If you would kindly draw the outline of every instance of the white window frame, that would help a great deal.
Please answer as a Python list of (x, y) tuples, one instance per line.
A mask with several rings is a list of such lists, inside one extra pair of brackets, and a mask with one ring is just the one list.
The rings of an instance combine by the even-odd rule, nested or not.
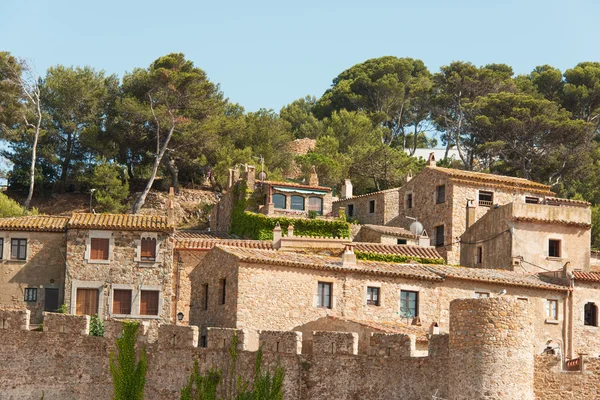
[[(163, 291), (161, 286), (157, 285), (140, 285), (139, 289), (134, 297), (132, 301), (132, 311), (136, 311), (135, 318), (146, 319), (160, 319), (163, 308)], [(159, 292), (158, 315), (141, 315), (141, 291), (155, 291)]]
[[(136, 293), (134, 285), (126, 284), (112, 284), (109, 295), (109, 315), (113, 317), (121, 318), (128, 317), (135, 317), (134, 312), (134, 304)], [(114, 290), (131, 290), (132, 294), (131, 314), (117, 314), (113, 312)]]
[[(113, 261), (114, 257), (114, 250), (115, 246), (114, 241), (114, 236), (112, 231), (90, 230), (86, 238), (86, 248), (84, 258), (89, 264), (109, 264)], [(109, 239), (108, 260), (91, 260), (91, 238)]]
[[(160, 263), (160, 250), (162, 242), (158, 237), (158, 233), (154, 232), (145, 232), (140, 234), (140, 238), (135, 241), (136, 245), (135, 258), (134, 262), (138, 262), (140, 267), (157, 267)], [(153, 261), (149, 261), (141, 260), (141, 243), (142, 239), (156, 239), (155, 260)]]
[[(367, 282), (367, 283), (363, 285), (363, 294), (364, 292), (363, 300), (363, 304), (364, 306), (373, 307), (383, 307), (384, 305), (383, 293), (382, 288), (382, 284), (379, 282)], [(368, 298), (368, 288), (370, 287), (374, 287), (379, 288), (379, 305), (377, 306), (369, 305), (367, 304)]]
[[(319, 277), (314, 281), (313, 290), (313, 307), (318, 309), (327, 311), (333, 310), (337, 308), (337, 298), (336, 293), (338, 285), (336, 283), (336, 279), (332, 278), (323, 277)], [(320, 282), (325, 283), (332, 283), (331, 304), (331, 308), (327, 308), (319, 306), (318, 299), (318, 287)]]
[[(475, 289), (473, 294), (473, 298), (491, 298), (493, 297), (491, 292), (489, 290), (483, 289)], [(487, 297), (483, 296), (485, 297), (480, 296), (480, 294), (487, 294)]]
[(76, 300), (77, 294), (77, 289), (96, 289), (99, 291), (98, 302), (98, 307), (97, 314), (100, 319), (102, 319), (104, 314), (104, 281), (92, 281), (72, 280), (71, 285), (70, 313), (74, 315), (76, 314), (76, 310), (77, 304)]

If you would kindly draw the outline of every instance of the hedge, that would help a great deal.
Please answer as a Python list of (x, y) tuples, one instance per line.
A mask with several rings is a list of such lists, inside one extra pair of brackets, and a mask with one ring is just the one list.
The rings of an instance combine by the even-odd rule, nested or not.
[(445, 264), (444, 260), (440, 258), (426, 258), (422, 257), (412, 256), (393, 254), (385, 254), (369, 252), (361, 252), (355, 250), (355, 252), (357, 259), (362, 260), (378, 261), (399, 263), (414, 262), (422, 264)]

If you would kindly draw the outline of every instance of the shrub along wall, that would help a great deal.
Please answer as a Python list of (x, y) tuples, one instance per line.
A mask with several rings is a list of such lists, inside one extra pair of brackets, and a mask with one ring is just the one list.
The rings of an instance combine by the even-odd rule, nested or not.
[(378, 261), (387, 262), (399, 263), (414, 262), (422, 264), (445, 264), (444, 260), (440, 258), (428, 258), (412, 256), (401, 255), (393, 254), (383, 254), (379, 253), (365, 252), (355, 251), (357, 259), (362, 260)]

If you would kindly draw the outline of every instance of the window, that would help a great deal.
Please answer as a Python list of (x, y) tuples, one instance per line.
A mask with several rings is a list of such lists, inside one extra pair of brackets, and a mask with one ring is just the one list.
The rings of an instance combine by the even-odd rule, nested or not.
[(332, 309), (332, 283), (322, 282), (318, 282), (318, 307), (322, 307)]
[(209, 296), (208, 298), (209, 292), (209, 287), (208, 283), (204, 284), (203, 285), (203, 292), (204, 296), (203, 305), (203, 310), (208, 310), (208, 302)]
[(109, 260), (109, 246), (110, 240), (107, 238), (90, 238), (90, 260)]
[(36, 302), (37, 300), (37, 288), (25, 288), (24, 293), (24, 301), (27, 302)]
[(444, 245), (444, 225), (441, 225), (434, 228), (435, 230), (435, 246), (439, 247)]
[(27, 246), (27, 239), (12, 239), (11, 242), (11, 259), (16, 260), (26, 260)]
[(221, 304), (225, 304), (226, 302), (226, 279), (222, 279), (220, 282), (221, 298)]
[(549, 247), (548, 256), (551, 257), (561, 257), (561, 242), (560, 240), (556, 240), (550, 239), (549, 242)]
[(302, 212), (305, 208), (305, 201), (304, 197), (295, 195), (294, 195), (292, 196), (291, 197), (291, 207), (289, 207), (293, 210), (302, 210)]
[(552, 319), (558, 319), (558, 300), (553, 300), (549, 299), (547, 300), (546, 301), (546, 317)]
[(99, 289), (83, 288), (78, 288), (76, 294), (76, 315), (98, 315), (99, 294)]
[(157, 242), (156, 238), (141, 238), (141, 261), (156, 261), (156, 246)]
[(200, 338), (200, 347), (205, 348), (207, 347), (207, 336), (205, 335), (201, 335)]
[(476, 291), (475, 293), (475, 297), (478, 298), (488, 298), (490, 297), (490, 293), (488, 292), (480, 292)]
[(272, 194), (272, 199), (274, 206), (275, 209), (286, 209), (286, 201), (287, 199), (285, 195), (279, 194)]
[(397, 244), (400, 245), (406, 245), (407, 243), (407, 239), (400, 239), (398, 238), (397, 240)]
[(369, 206), (369, 211), (367, 211), (371, 214), (375, 213), (375, 200), (370, 200), (369, 203), (368, 208)]
[(441, 185), (436, 187), (436, 204), (440, 204), (445, 202), (445, 189), (446, 189), (445, 185)]
[(478, 246), (476, 250), (476, 264), (482, 264), (483, 260), (483, 248), (482, 246)]
[(378, 306), (380, 305), (379, 298), (380, 288), (378, 287), (367, 287), (367, 305), (371, 305)]
[(322, 214), (322, 208), (323, 200), (322, 198), (313, 196), (314, 197), (309, 197), (308, 202), (308, 210), (311, 211), (316, 211), (319, 215)]
[(0, 237), (0, 261), (3, 257), (3, 255), (4, 239), (1, 239)]
[(408, 291), (402, 290), (401, 292), (400, 311), (403, 317), (418, 317), (418, 292), (414, 291)]
[(525, 199), (525, 203), (530, 204), (539, 204), (540, 200), (539, 198), (535, 197), (526, 196)]
[(140, 315), (147, 315), (154, 316), (158, 315), (159, 307), (159, 291), (142, 290), (140, 296)]
[(493, 205), (493, 192), (485, 191), (479, 191), (479, 206), (483, 206), (490, 207)]
[(346, 208), (346, 213), (348, 217), (353, 217), (354, 215), (354, 205), (352, 204), (348, 204)]
[(597, 317), (598, 311), (597, 306), (593, 303), (587, 303), (584, 307), (584, 325), (591, 326), (597, 326)]
[(113, 305), (112, 314), (131, 314), (132, 292), (131, 290), (114, 289), (113, 292)]
[(413, 195), (412, 193), (408, 193), (405, 197), (405, 208), (408, 209), (412, 209), (413, 207)]

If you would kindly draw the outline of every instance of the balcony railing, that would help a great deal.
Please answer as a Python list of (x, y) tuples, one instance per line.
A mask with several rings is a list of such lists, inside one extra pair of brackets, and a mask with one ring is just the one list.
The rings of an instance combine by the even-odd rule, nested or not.
[(493, 205), (493, 201), (483, 200), (479, 200), (479, 206), (490, 207)]

